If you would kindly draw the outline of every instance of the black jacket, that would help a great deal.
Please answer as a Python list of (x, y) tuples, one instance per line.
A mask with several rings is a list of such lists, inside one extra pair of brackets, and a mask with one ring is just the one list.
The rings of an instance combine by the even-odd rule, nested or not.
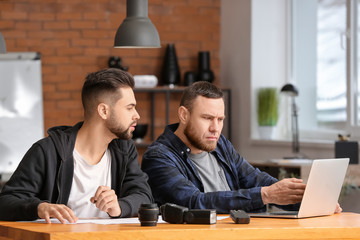
[[(73, 158), (73, 152), (76, 136), (78, 131), (83, 123), (79, 123), (72, 127), (64, 126), (51, 128), (48, 132), (49, 136), (37, 142), (30, 148), (9, 180), (3, 188), (0, 194), (0, 220), (10, 221), (23, 220), (34, 220), (38, 218), (37, 209), (38, 205), (42, 202), (47, 202), (61, 204), (67, 204), (72, 184), (74, 167)], [(125, 140), (115, 139), (108, 145), (111, 155), (111, 188), (116, 192), (121, 209), (121, 217), (129, 217), (136, 216), (141, 203), (151, 203), (153, 200), (150, 188), (147, 182), (147, 175), (141, 171), (138, 161), (138, 153), (132, 140)]]

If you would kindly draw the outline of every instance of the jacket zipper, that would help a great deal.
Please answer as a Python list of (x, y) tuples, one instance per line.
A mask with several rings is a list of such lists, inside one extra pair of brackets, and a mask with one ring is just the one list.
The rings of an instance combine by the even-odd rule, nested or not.
[(61, 160), (58, 172), (57, 180), (56, 183), (58, 192), (58, 196), (56, 202), (58, 205), (60, 202), (60, 194), (61, 196), (60, 191), (60, 185), (59, 180), (60, 182), (60, 176), (61, 174), (63, 161)]

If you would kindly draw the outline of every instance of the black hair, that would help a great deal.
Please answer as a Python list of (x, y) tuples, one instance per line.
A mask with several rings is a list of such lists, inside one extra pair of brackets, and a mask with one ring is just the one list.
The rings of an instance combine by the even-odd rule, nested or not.
[(91, 73), (87, 75), (82, 89), (82, 105), (83, 103), (85, 117), (92, 115), (93, 111), (96, 110), (97, 105), (100, 103), (100, 97), (105, 96), (110, 99), (110, 103), (112, 104), (122, 97), (120, 92), (117, 90), (120, 88), (134, 88), (134, 80), (131, 74), (125, 71), (119, 69), (113, 68), (108, 68), (95, 72)]

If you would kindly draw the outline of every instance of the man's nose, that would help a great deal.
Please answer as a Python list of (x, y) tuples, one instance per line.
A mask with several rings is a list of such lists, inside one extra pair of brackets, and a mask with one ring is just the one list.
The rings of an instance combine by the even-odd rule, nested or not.
[(216, 132), (219, 131), (220, 127), (220, 125), (218, 121), (216, 120), (218, 119), (214, 119), (211, 123), (210, 127), (210, 131), (212, 132)]
[(135, 120), (139, 120), (140, 118), (140, 116), (136, 109), (135, 110), (135, 114), (133, 118)]

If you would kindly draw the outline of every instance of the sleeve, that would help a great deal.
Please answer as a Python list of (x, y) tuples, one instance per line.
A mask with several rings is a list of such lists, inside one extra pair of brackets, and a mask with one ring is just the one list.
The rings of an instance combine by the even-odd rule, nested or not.
[[(267, 173), (263, 172), (249, 164), (233, 147), (230, 141), (226, 140), (227, 148), (231, 154), (231, 159), (234, 159), (235, 164), (235, 168), (239, 177), (239, 183), (242, 188), (249, 189), (251, 196), (252, 194), (253, 203), (252, 212), (264, 211), (266, 210), (263, 204), (261, 196), (261, 187), (265, 186), (269, 186), (277, 182), (278, 180)], [(296, 204), (284, 205), (269, 204), (279, 208), (290, 211), (299, 210), (300, 203)]]
[(137, 151), (133, 142), (131, 142), (129, 149), (129, 157), (128, 161), (126, 165), (126, 172), (123, 177), (120, 195), (118, 199), (121, 210), (121, 214), (120, 217), (133, 217), (138, 215), (138, 210), (141, 204), (153, 203), (153, 199), (150, 187), (147, 182), (148, 178), (146, 173), (141, 170), (138, 160), (138, 155)]
[[(227, 213), (233, 209), (241, 209), (248, 212), (253, 211), (263, 211), (265, 207), (261, 199), (261, 186), (271, 184), (277, 180), (266, 174), (261, 172), (253, 167), (248, 163), (238, 154), (233, 151), (228, 151), (230, 155), (225, 157), (233, 157), (231, 168), (237, 168), (238, 172), (231, 171), (231, 178), (233, 182), (229, 185), (233, 186), (231, 191), (224, 191), (204, 193), (194, 183), (194, 175), (191, 169), (188, 168), (182, 160), (173, 160), (179, 158), (174, 154), (156, 146), (148, 149), (144, 155), (142, 162), (142, 169), (149, 175), (149, 182), (156, 202), (163, 204), (168, 202), (194, 209), (216, 209), (218, 213)], [(234, 186), (240, 187), (235, 189)]]
[(10, 221), (27, 220), (34, 220), (38, 218), (37, 207), (42, 201), (38, 198), (44, 177), (43, 175), (45, 158), (42, 149), (38, 144), (34, 144), (28, 151), (23, 158), (18, 167), (3, 188), (0, 194), (0, 220)]

